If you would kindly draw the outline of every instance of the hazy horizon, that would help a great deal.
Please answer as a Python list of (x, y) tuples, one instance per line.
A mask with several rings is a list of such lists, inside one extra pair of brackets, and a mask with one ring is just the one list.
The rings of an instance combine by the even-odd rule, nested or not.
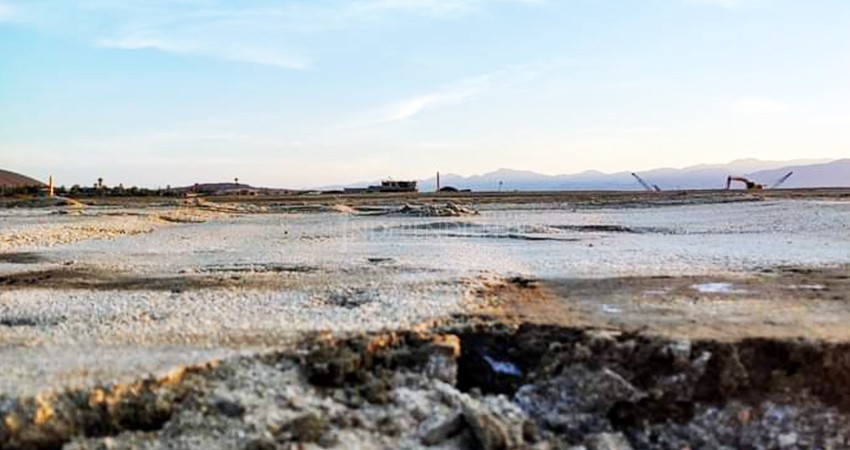
[(60, 184), (90, 184), (100, 176), (112, 184), (157, 186), (229, 181), (235, 178), (250, 185), (299, 188), (345, 184), (388, 177), (417, 179), (437, 172), (471, 175), (507, 168), (553, 175), (595, 170), (611, 173), (744, 160), (845, 159), (850, 143), (846, 125), (850, 120), (850, 32), (843, 20), (850, 15), (850, 4), (838, 1), (793, 2), (789, 0), (654, 0), (649, 2), (522, 0), (321, 0), (313, 2), (250, 0), (237, 5), (221, 0), (161, 0), (113, 2), (94, 0), (0, 0), (0, 167), (43, 179), (53, 173)]

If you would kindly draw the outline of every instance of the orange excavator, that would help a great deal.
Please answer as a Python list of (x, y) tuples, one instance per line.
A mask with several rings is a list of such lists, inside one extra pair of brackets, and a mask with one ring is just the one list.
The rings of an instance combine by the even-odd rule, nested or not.
[(726, 183), (726, 190), (729, 190), (733, 181), (736, 182), (740, 182), (745, 184), (747, 190), (754, 190), (773, 189), (777, 188), (785, 182), (789, 178), (793, 175), (793, 172), (789, 172), (782, 177), (773, 184), (768, 187), (762, 184), (756, 182), (744, 177), (740, 177), (728, 176)]

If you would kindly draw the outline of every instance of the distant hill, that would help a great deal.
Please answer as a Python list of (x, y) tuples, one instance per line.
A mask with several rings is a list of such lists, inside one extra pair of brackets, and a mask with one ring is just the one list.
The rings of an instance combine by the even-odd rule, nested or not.
[(794, 171), (794, 175), (781, 187), (790, 188), (815, 187), (850, 187), (850, 159), (843, 159), (821, 164), (803, 165), (789, 166), (778, 169), (759, 171), (751, 174), (750, 178), (763, 183), (769, 184), (778, 179), (786, 173), (790, 171)]
[(184, 193), (195, 192), (203, 194), (223, 195), (244, 194), (282, 194), (294, 192), (293, 190), (258, 187), (245, 184), (230, 182), (222, 182), (220, 183), (203, 183), (195, 185), (172, 188), (170, 190), (180, 193)]
[(0, 170), (0, 188), (13, 188), (35, 186), (43, 186), (44, 183), (29, 177), (16, 173), (4, 170)]
[(207, 193), (212, 192), (228, 191), (241, 189), (254, 190), (252, 186), (244, 184), (239, 184), (232, 182), (222, 182), (220, 183), (202, 183), (190, 186), (172, 188), (172, 190), (179, 192), (190, 192), (194, 191)]

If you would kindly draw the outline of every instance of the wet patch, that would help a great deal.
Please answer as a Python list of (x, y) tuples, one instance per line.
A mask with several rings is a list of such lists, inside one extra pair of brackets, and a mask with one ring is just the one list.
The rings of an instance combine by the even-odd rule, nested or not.
[(0, 263), (19, 264), (35, 264), (49, 261), (46, 257), (41, 254), (32, 252), (18, 252), (16, 253), (0, 253)]
[(465, 234), (448, 233), (440, 235), (441, 236), (455, 238), (491, 239), (501, 239), (527, 241), (548, 241), (571, 242), (575, 242), (580, 241), (580, 239), (567, 237), (561, 237), (549, 235), (543, 235), (521, 234), (514, 233), (500, 234)]
[(375, 302), (379, 300), (379, 292), (369, 289), (349, 288), (331, 292), (322, 303), (329, 306), (353, 309)]
[(264, 263), (238, 263), (234, 264), (220, 264), (204, 266), (197, 271), (204, 273), (310, 273), (319, 271), (318, 267), (306, 265), (294, 264)]
[(263, 274), (247, 275), (233, 274), (229, 276), (193, 275), (146, 277), (67, 266), (63, 268), (15, 273), (0, 276), (0, 289), (40, 288), (45, 289), (76, 289), (113, 291), (139, 291), (143, 290), (162, 291), (169, 291), (176, 294), (186, 291), (221, 288), (264, 289), (276, 289), (285, 287), (287, 282), (284, 277), (269, 278)]
[(850, 282), (841, 278), (850, 271), (850, 266), (816, 270), (804, 275), (795, 273), (769, 274), (750, 273), (733, 276), (669, 276), (538, 280), (536, 289), (519, 289), (507, 280), (485, 276), (470, 280), (469, 302), (465, 306), (470, 313), (487, 317), (500, 317), (504, 320), (571, 326), (590, 326), (649, 331), (665, 335), (712, 338), (726, 341), (754, 336), (793, 337), (832, 339), (850, 339), (850, 332), (841, 325), (850, 319)]
[(711, 282), (709, 283), (703, 283), (691, 285), (691, 289), (702, 294), (744, 294), (749, 292), (745, 289), (742, 289), (731, 283), (725, 282)]
[(801, 285), (791, 285), (787, 286), (788, 289), (797, 290), (802, 290), (821, 291), (825, 290), (826, 286), (822, 284), (805, 284)]
[(574, 242), (580, 239), (567, 235), (561, 230), (551, 227), (539, 225), (514, 225), (488, 224), (452, 221), (409, 224), (390, 227), (379, 227), (374, 231), (387, 234), (397, 233), (408, 238), (434, 239), (440, 238), (479, 239), (500, 239), (534, 241), (551, 241)]
[(378, 265), (379, 264), (384, 264), (391, 263), (395, 262), (395, 259), (390, 257), (369, 257), (371, 258), (367, 258), (367, 262)]
[(663, 228), (651, 227), (631, 227), (620, 225), (598, 224), (596, 225), (552, 225), (551, 227), (560, 230), (574, 232), (610, 233), (650, 234), (648, 233), (670, 234), (674, 234), (672, 230)]
[(53, 317), (31, 316), (0, 316), (0, 327), (16, 328), (17, 327), (50, 327), (59, 325), (67, 319), (64, 317)]

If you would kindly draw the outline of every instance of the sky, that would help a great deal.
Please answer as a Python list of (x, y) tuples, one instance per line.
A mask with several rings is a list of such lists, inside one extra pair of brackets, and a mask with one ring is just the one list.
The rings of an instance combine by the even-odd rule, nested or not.
[(738, 159), (850, 158), (850, 2), (843, 0), (48, 0), (0, 0), (0, 167), (43, 179), (53, 173), (59, 185), (91, 184), (101, 176), (107, 185), (174, 186), (233, 180), (258, 186), (312, 187), (386, 178), (425, 178), (437, 171), (470, 175), (506, 168), (560, 175), (592, 169), (610, 172), (725, 162)]

